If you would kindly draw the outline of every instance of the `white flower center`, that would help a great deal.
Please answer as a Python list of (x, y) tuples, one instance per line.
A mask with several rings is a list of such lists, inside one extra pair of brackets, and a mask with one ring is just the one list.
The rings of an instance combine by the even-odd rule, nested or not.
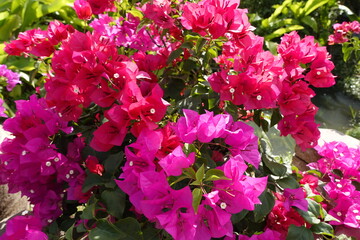
[(74, 170), (70, 170), (69, 173), (69, 174), (73, 175), (71, 174), (74, 174)]
[(255, 98), (259, 101), (263, 98), (261, 97), (263, 96), (259, 95)]
[(70, 175), (68, 174), (67, 173), (65, 177), (68, 179), (70, 178)]
[(229, 91), (230, 93), (234, 93), (235, 91), (235, 89), (234, 88), (230, 88)]
[(133, 161), (130, 161), (129, 164), (129, 166), (133, 166)]
[(32, 188), (30, 191), (31, 194), (34, 194), (35, 192)]
[(112, 76), (115, 78), (119, 78), (120, 75), (117, 73), (116, 73)]
[(322, 72), (318, 71), (316, 73), (318, 76), (322, 74), (320, 73)]
[(5, 166), (9, 164), (8, 163), (6, 160), (4, 163)]
[(60, 159), (57, 157), (55, 157), (54, 160), (56, 162), (58, 162)]
[(228, 205), (224, 202), (223, 201), (220, 205), (221, 209), (225, 209), (227, 206)]
[(335, 185), (339, 188), (340, 188), (344, 187), (340, 184)]
[(150, 111), (151, 114), (154, 114), (156, 112), (154, 108), (151, 108)]
[(340, 216), (338, 217), (342, 216), (342, 213), (341, 212), (337, 212), (337, 216)]
[(52, 166), (51, 165), (51, 162), (49, 161), (48, 161), (44, 164), (48, 167)]
[(22, 151), (21, 155), (22, 153), (22, 157), (23, 156), (27, 154), (27, 151), (23, 150), (25, 151)]
[(360, 220), (360, 215), (358, 215), (354, 218), (356, 218), (356, 220)]
[(354, 211), (353, 209), (353, 213), (357, 214), (358, 212), (359, 214), (359, 210), (355, 209)]

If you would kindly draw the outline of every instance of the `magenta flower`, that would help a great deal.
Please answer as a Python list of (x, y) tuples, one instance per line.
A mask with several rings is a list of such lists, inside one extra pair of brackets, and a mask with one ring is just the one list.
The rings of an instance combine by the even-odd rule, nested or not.
[(12, 71), (8, 69), (6, 65), (0, 64), (0, 80), (3, 79), (7, 82), (7, 90), (10, 91), (14, 88), (16, 84), (21, 84), (20, 77), (20, 75), (19, 74)]
[(5, 114), (5, 110), (6, 110), (4, 106), (3, 107), (4, 101), (4, 100), (0, 98), (0, 117), (9, 117)]
[(0, 236), (0, 240), (18, 240), (22, 239), (31, 240), (46, 240), (48, 239), (47, 235), (43, 232), (41, 231), (42, 229), (42, 225), (40, 219), (34, 216), (28, 215), (26, 216), (16, 216), (13, 218), (7, 221), (6, 228), (5, 232)]
[(174, 149), (174, 151), (159, 161), (159, 164), (164, 170), (168, 176), (177, 176), (181, 175), (182, 171), (183, 168), (187, 168), (192, 165), (195, 161), (195, 153), (193, 152), (188, 155), (190, 156), (186, 156), (183, 151), (181, 146), (178, 146), (178, 147)]
[(285, 188), (284, 191), (283, 196), (285, 197), (284, 206), (287, 211), (289, 211), (291, 206), (294, 206), (304, 211), (308, 211), (308, 203), (306, 199), (305, 198), (306, 194), (304, 192), (302, 188), (294, 189)]

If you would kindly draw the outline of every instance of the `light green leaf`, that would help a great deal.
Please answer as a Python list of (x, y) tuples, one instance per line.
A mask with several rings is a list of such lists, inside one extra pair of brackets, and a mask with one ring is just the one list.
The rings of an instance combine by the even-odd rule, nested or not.
[(197, 213), (198, 208), (202, 199), (202, 190), (199, 188), (195, 188), (192, 192), (193, 199), (192, 204), (192, 205), (194, 209), (195, 213)]
[(201, 182), (203, 181), (205, 174), (205, 168), (203, 163), (202, 166), (197, 170), (196, 175), (196, 180), (200, 181)]
[(318, 8), (324, 5), (330, 1), (328, 0), (308, 0), (305, 5), (304, 8), (305, 16), (308, 15)]
[(223, 171), (219, 169), (211, 169), (206, 172), (204, 181), (208, 181), (225, 180), (231, 180), (225, 176)]

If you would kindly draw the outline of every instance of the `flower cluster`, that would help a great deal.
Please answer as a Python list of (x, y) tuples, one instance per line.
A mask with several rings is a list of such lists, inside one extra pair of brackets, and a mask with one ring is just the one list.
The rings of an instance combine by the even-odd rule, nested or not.
[(14, 88), (16, 84), (20, 84), (21, 83), (19, 74), (12, 71), (8, 69), (6, 65), (4, 65), (0, 64), (0, 81), (5, 81), (7, 90), (10, 91)]
[(30, 215), (26, 216), (16, 216), (8, 221), (7, 223), (6, 230), (3, 235), (0, 236), (0, 240), (17, 240), (21, 239), (36, 240), (48, 240), (48, 236), (43, 232), (41, 231), (42, 229), (42, 224), (40, 219), (34, 216)]
[(344, 43), (349, 41), (349, 35), (350, 37), (353, 33), (358, 34), (360, 33), (360, 24), (358, 21), (354, 21), (352, 22), (344, 22), (340, 24), (338, 23), (333, 25), (334, 33), (329, 36), (328, 39), (328, 44), (331, 45)]
[(343, 225), (350, 228), (360, 229), (360, 191), (356, 189), (354, 182), (360, 183), (360, 171), (359, 173), (360, 163), (359, 159), (360, 153), (360, 148), (349, 148), (345, 143), (339, 142), (332, 142), (324, 144), (322, 147), (317, 147), (318, 153), (323, 157), (315, 163), (308, 164), (311, 168), (320, 171), (323, 175), (322, 179), (326, 184), (324, 187), (327, 197), (330, 201), (327, 207), (329, 213), (339, 221), (332, 221), (331, 225)]
[(64, 25), (59, 21), (55, 20), (48, 25), (48, 30), (34, 29), (30, 30), (20, 33), (17, 39), (7, 43), (4, 50), (10, 55), (18, 56), (22, 56), (29, 57), (27, 56), (45, 57), (49, 57), (55, 50), (55, 46), (68, 37), (69, 33), (73, 32), (74, 28), (70, 25)]
[[(244, 174), (247, 168), (245, 161), (258, 167), (260, 158), (257, 148), (257, 138), (253, 133), (253, 129), (242, 122), (233, 122), (231, 116), (227, 114), (213, 116), (212, 111), (200, 115), (196, 112), (191, 110), (184, 110), (184, 114), (173, 127), (174, 132), (170, 134), (164, 134), (170, 126), (159, 130), (142, 130), (136, 142), (126, 147), (126, 157), (127, 161), (117, 184), (124, 192), (128, 194), (136, 212), (144, 215), (151, 221), (155, 222), (158, 227), (166, 230), (176, 239), (207, 239), (234, 235), (230, 219), (231, 215), (239, 212), (244, 209), (254, 210), (254, 205), (260, 203), (258, 197), (265, 190), (267, 178), (259, 178), (249, 177)], [(203, 170), (203, 176), (198, 179), (189, 179), (189, 184), (179, 189), (173, 189), (167, 179), (172, 176), (179, 176), (185, 171), (195, 172), (194, 167), (199, 166), (197, 157), (194, 151), (186, 155), (183, 149), (184, 143), (193, 145), (216, 144), (215, 139), (219, 140), (227, 146), (228, 155), (224, 156), (216, 169), (224, 174), (225, 178), (211, 181), (204, 178), (204, 166), (198, 168), (198, 172)], [(199, 194), (198, 203), (194, 208), (192, 191)], [(197, 186), (198, 188), (191, 189), (191, 186)]]
[(280, 112), (284, 115), (283, 119), (279, 122), (279, 129), (284, 136), (290, 134), (296, 141), (296, 142), (303, 150), (317, 145), (317, 141), (320, 137), (320, 133), (315, 122), (315, 117), (318, 108), (311, 102), (311, 98), (316, 95), (309, 85), (316, 87), (329, 87), (335, 84), (334, 76), (330, 73), (334, 68), (334, 64), (328, 59), (330, 58), (325, 47), (319, 47), (312, 36), (308, 36), (302, 39), (295, 31), (282, 37), (281, 42), (278, 47), (278, 51), (284, 62), (285, 76), (282, 90), (278, 98), (278, 104), (280, 108)]
[(67, 198), (73, 200), (79, 200), (72, 192), (77, 186), (81, 187), (84, 176), (84, 172), (80, 166), (79, 162), (80, 158), (80, 152), (83, 147), (83, 143), (78, 139), (69, 144), (67, 154), (65, 155), (58, 152), (56, 147), (52, 142), (53, 136), (59, 132), (70, 133), (73, 129), (68, 127), (66, 122), (62, 120), (54, 110), (47, 107), (44, 99), (37, 99), (34, 94), (29, 101), (21, 100), (16, 102), (17, 108), (17, 112), (15, 117), (6, 120), (3, 125), (4, 129), (12, 134), (14, 138), (5, 139), (1, 146), (1, 152), (0, 159), (1, 163), (0, 176), (0, 180), (1, 184), (8, 184), (10, 194), (11, 193), (21, 192), (22, 195), (29, 197), (30, 202), (34, 205), (34, 215), (41, 219), (44, 225), (49, 224), (61, 214), (60, 204), (64, 193), (63, 183), (67, 183), (69, 187)]

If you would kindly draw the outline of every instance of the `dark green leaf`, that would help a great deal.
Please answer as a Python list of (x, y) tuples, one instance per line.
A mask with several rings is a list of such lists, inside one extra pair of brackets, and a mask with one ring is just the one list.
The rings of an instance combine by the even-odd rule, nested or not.
[(95, 209), (96, 203), (94, 203), (90, 204), (86, 205), (86, 206), (83, 211), (81, 215), (81, 218), (84, 219), (93, 219), (95, 214)]
[(167, 64), (169, 64), (175, 60), (176, 59), (180, 57), (183, 52), (183, 48), (179, 48), (171, 52), (168, 59), (167, 60)]
[(305, 211), (298, 209), (296, 209), (299, 213), (304, 219), (307, 222), (311, 224), (318, 224), (320, 223), (320, 219), (317, 218), (313, 213), (309, 211)]
[(286, 239), (287, 240), (314, 240), (314, 238), (313, 234), (310, 230), (303, 226), (298, 227), (294, 225), (290, 225)]
[(96, 222), (96, 228), (92, 229), (89, 234), (89, 239), (92, 240), (119, 240), (124, 239), (127, 235), (123, 232), (117, 227), (106, 220), (100, 220)]
[(246, 215), (250, 212), (247, 210), (242, 210), (241, 212), (236, 214), (232, 214), (231, 219), (232, 223), (235, 224), (239, 222), (246, 217)]
[(279, 108), (275, 108), (277, 109), (273, 109), (271, 117), (270, 127), (272, 127), (278, 123), (282, 118), (282, 114), (281, 116)]
[(118, 171), (118, 169), (120, 165), (123, 160), (123, 152), (119, 152), (119, 153), (111, 155), (104, 161), (104, 166), (105, 172), (109, 172), (112, 176), (117, 169)]
[(274, 199), (273, 195), (268, 192), (263, 192), (260, 196), (259, 198), (262, 204), (256, 204), (255, 207), (254, 214), (254, 218), (255, 222), (258, 222), (265, 218), (267, 215), (272, 209), (275, 203), (275, 199)]
[(98, 175), (90, 172), (88, 172), (88, 174), (86, 178), (82, 188), (82, 192), (84, 192), (84, 193), (90, 190), (92, 187), (104, 185), (104, 182), (101, 176)]
[(299, 188), (299, 184), (293, 177), (289, 176), (290, 177), (286, 177), (281, 179), (276, 180), (276, 183), (280, 185), (281, 187), (285, 189), (286, 188), (294, 189)]
[(124, 233), (128, 235), (127, 236), (121, 239), (128, 240), (142, 240), (143, 238), (140, 224), (139, 223), (136, 219), (129, 217), (128, 218), (122, 219), (116, 222), (115, 225), (117, 227)]
[(262, 156), (262, 160), (267, 168), (276, 176), (282, 176), (286, 174), (287, 170), (286, 166), (285, 166), (282, 164), (276, 162), (271, 159), (267, 154), (263, 154)]
[(331, 225), (324, 222), (321, 222), (321, 223), (314, 225), (311, 227), (311, 231), (317, 234), (328, 235), (326, 236), (334, 237), (333, 232), (334, 234), (334, 230), (332, 226)]
[(118, 188), (114, 191), (108, 190), (103, 191), (101, 195), (101, 197), (105, 205), (107, 210), (111, 215), (120, 219), (122, 217), (125, 207), (125, 203), (126, 197), (124, 193)]

